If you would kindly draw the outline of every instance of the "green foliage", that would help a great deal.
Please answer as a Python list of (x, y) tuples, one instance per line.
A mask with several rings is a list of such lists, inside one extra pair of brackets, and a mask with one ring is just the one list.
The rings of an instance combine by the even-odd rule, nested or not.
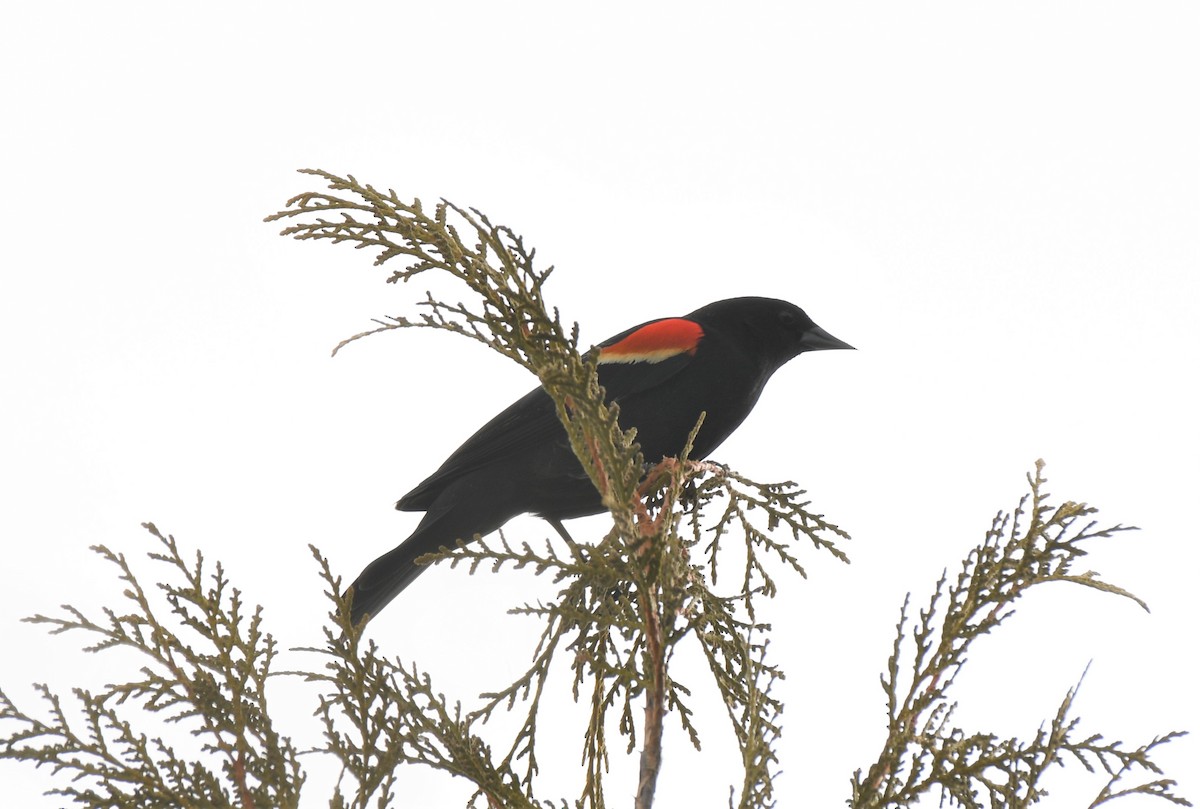
[(952, 724), (956, 705), (948, 696), (952, 685), (967, 661), (968, 648), (1012, 617), (1019, 598), (1033, 587), (1053, 582), (1075, 583), (1129, 598), (1146, 609), (1145, 603), (1123, 589), (1101, 580), (1095, 572), (1074, 573), (1074, 566), (1086, 553), (1084, 545), (1132, 529), (1119, 525), (1099, 530), (1094, 520), (1078, 526), (1096, 510), (1071, 500), (1051, 506), (1044, 491), (1043, 462), (1039, 460), (1029, 482), (1031, 489), (1012, 514), (998, 513), (983, 542), (970, 552), (952, 583), (945, 572), (911, 630), (908, 598), (902, 608), (895, 642), (882, 683), (888, 700), (888, 735), (877, 760), (864, 774), (860, 770), (852, 780), (854, 809), (908, 805), (925, 793), (940, 792), (943, 803), (970, 808), (1029, 806), (1047, 793), (1037, 784), (1049, 767), (1074, 759), (1090, 771), (1100, 768), (1111, 778), (1091, 806), (1097, 806), (1121, 796), (1139, 794), (1160, 797), (1179, 805), (1192, 805), (1171, 791), (1176, 782), (1160, 778), (1114, 791), (1116, 783), (1137, 770), (1162, 775), (1148, 755), (1153, 749), (1184, 734), (1171, 732), (1131, 751), (1118, 742), (1105, 744), (1099, 734), (1081, 736), (1078, 718), (1069, 717), (1078, 686), (1069, 690), (1056, 715), (1025, 741), (965, 730)]
[[(352, 341), (384, 331), (413, 327), (436, 328), (472, 338), (533, 372), (553, 397), (576, 454), (615, 516), (631, 502), (639, 482), (642, 460), (632, 437), (618, 426), (616, 408), (605, 405), (596, 381), (596, 354), (579, 355), (577, 324), (566, 334), (557, 310), (548, 308), (541, 292), (554, 267), (538, 269), (534, 263), (536, 255), (510, 227), (492, 224), (484, 214), (441, 201), (430, 216), (418, 199), (406, 204), (391, 190), (384, 193), (351, 177), (343, 178), (318, 170), (301, 170), (328, 181), (331, 192), (349, 192), (349, 198), (323, 192), (308, 192), (289, 199), (285, 210), (268, 217), (266, 221), (297, 220), (281, 232), (300, 240), (325, 240), (377, 251), (376, 266), (398, 258), (405, 262), (388, 277), (388, 283), (409, 282), (432, 272), (432, 283), (448, 279), (463, 286), (475, 298), (472, 304), (444, 302), (427, 290), (419, 318), (396, 316), (377, 322), (379, 326), (340, 343), (334, 353)], [(471, 234), (465, 240), (459, 230)], [(324, 217), (336, 213), (335, 221)]]
[(323, 668), (312, 672), (292, 672), (324, 687), (317, 711), (324, 727), (325, 751), (333, 755), (341, 765), (342, 779), (330, 803), (333, 808), (394, 805), (397, 770), (403, 764), (420, 764), (465, 778), (478, 788), (473, 800), (485, 797), (489, 806), (531, 807), (536, 805), (506, 762), (495, 765), (491, 748), (478, 733), (479, 716), (464, 715), (461, 704), (450, 705), (444, 695), (434, 689), (430, 676), (409, 665), (382, 656), (373, 640), (363, 647), (360, 628), (351, 626), (346, 602), (338, 596), (342, 585), (318, 551), (312, 548), (327, 586), (327, 594), (334, 606), (334, 625), (324, 627), (325, 647), (304, 650), (320, 655), (325, 661)]
[[(35, 616), (28, 621), (49, 626), (53, 635), (75, 630), (89, 635), (86, 651), (99, 652), (119, 647), (137, 650), (145, 661), (138, 678), (94, 693), (78, 687), (73, 692), (83, 717), (82, 730), (68, 720), (62, 698), (43, 684), (36, 687), (50, 708), (47, 720), (30, 717), (0, 691), (0, 719), (12, 723), (0, 742), (0, 756), (48, 765), (71, 780), (52, 791), (87, 807), (296, 807), (304, 779), (293, 745), (275, 730), (268, 707), (266, 682), (277, 653), (274, 639), (263, 631), (259, 608), (248, 615), (240, 593), (231, 587), (219, 562), (209, 574), (199, 552), (190, 566), (181, 556), (174, 539), (145, 524), (163, 548), (149, 556), (170, 568), (159, 585), (170, 612), (166, 619), (151, 601), (124, 557), (100, 545), (92, 549), (119, 569), (129, 613), (105, 608), (104, 619), (96, 622), (68, 606), (66, 618)], [(202, 742), (200, 755), (188, 759), (160, 736), (151, 737), (136, 729), (138, 708), (188, 730)]]
[[(488, 702), (470, 716), (488, 718), (494, 710), (527, 700), (525, 720), (504, 761), (525, 763), (520, 782), (531, 789), (537, 768), (535, 747), (540, 696), (557, 651), (565, 649), (571, 662), (574, 696), (593, 706), (585, 737), (585, 805), (604, 806), (603, 775), (607, 765), (609, 713), (616, 710), (618, 731), (631, 753), (638, 742), (633, 703), (660, 691), (663, 710), (673, 712), (698, 749), (701, 735), (691, 721), (691, 689), (673, 677), (665, 663), (682, 642), (698, 643), (726, 705), (747, 769), (739, 806), (760, 806), (769, 802), (781, 703), (769, 694), (771, 683), (783, 673), (766, 659), (764, 635), (770, 627), (752, 618), (754, 598), (775, 592), (764, 552), (781, 557), (793, 570), (803, 571), (790, 549), (766, 534), (767, 525), (787, 523), (794, 539), (805, 537), (843, 559), (830, 540), (844, 532), (806, 509), (793, 485), (759, 485), (714, 464), (667, 460), (649, 473), (640, 493), (659, 504), (641, 516), (657, 531), (660, 522), (668, 528), (661, 541), (651, 533), (631, 548), (614, 531), (593, 547), (570, 542), (563, 554), (548, 543), (544, 550), (484, 540), (441, 554), (452, 563), (530, 566), (566, 584), (550, 604), (528, 604), (512, 612), (537, 617), (546, 623), (530, 669), (509, 687), (485, 696)], [(738, 591), (718, 596), (712, 588), (717, 550), (723, 538), (740, 540), (743, 574)], [(723, 507), (711, 523), (705, 523), (703, 503), (720, 502)], [(686, 494), (693, 506), (686, 514), (674, 506)]]
[[(95, 623), (71, 607), (64, 618), (34, 617), (57, 632), (80, 629), (97, 639), (87, 649), (132, 648), (148, 659), (137, 679), (99, 692), (75, 691), (85, 730), (73, 730), (60, 696), (41, 686), (50, 717), (35, 719), (0, 692), (0, 756), (49, 766), (70, 781), (55, 791), (83, 806), (296, 806), (304, 779), (293, 743), (274, 730), (267, 702), (269, 675), (290, 674), (314, 684), (323, 741), (314, 751), (335, 761), (341, 774), (331, 807), (396, 806), (402, 766), (421, 764), (472, 783), (472, 807), (607, 807), (606, 780), (613, 739), (629, 755), (640, 747), (635, 807), (651, 807), (661, 762), (664, 722), (677, 720), (698, 748), (704, 730), (694, 723), (693, 692), (702, 687), (720, 694), (742, 757), (743, 782), (730, 790), (731, 807), (772, 806), (783, 705), (774, 686), (785, 674), (768, 656), (770, 626), (757, 618), (761, 599), (774, 596), (779, 575), (805, 574), (798, 552), (805, 543), (844, 562), (842, 529), (814, 513), (795, 484), (759, 484), (717, 464), (669, 458), (647, 470), (633, 433), (622, 431), (596, 380), (596, 355), (578, 352), (578, 327), (566, 329), (541, 294), (552, 268), (538, 269), (519, 235), (476, 212), (441, 202), (431, 212), (354, 180), (308, 170), (328, 183), (330, 191), (301, 194), (269, 220), (289, 220), (285, 233), (301, 240), (324, 239), (377, 251), (376, 264), (401, 260), (388, 281), (451, 281), (468, 292), (466, 305), (427, 291), (417, 317), (391, 316), (358, 337), (404, 327), (438, 328), (475, 339), (534, 372), (553, 397), (574, 449), (609, 509), (613, 525), (599, 541), (583, 544), (566, 537), (537, 547), (499, 537), (443, 550), (425, 561), (471, 566), (531, 568), (555, 582), (554, 597), (511, 610), (543, 622), (527, 671), (469, 704), (446, 697), (416, 664), (387, 657), (350, 625), (341, 582), (314, 547), (332, 609), (321, 646), (304, 650), (316, 667), (274, 673), (275, 644), (218, 566), (209, 574), (201, 557), (185, 565), (173, 540), (148, 527), (163, 547), (149, 555), (167, 567), (161, 585), (171, 620), (163, 620), (121, 555), (96, 549), (118, 567), (132, 610)], [(1067, 581), (1133, 597), (1090, 573), (1073, 572), (1083, 545), (1125, 529), (1072, 528), (1093, 510), (1075, 503), (1046, 504), (1039, 462), (1029, 505), (999, 519), (953, 581), (944, 576), (914, 624), (906, 603), (883, 683), (888, 705), (888, 735), (876, 762), (853, 777), (853, 807), (902, 806), (930, 794), (964, 807), (1026, 805), (1042, 795), (1038, 781), (1050, 763), (1075, 761), (1111, 775), (1094, 806), (1127, 794), (1153, 795), (1188, 806), (1165, 777), (1128, 787), (1123, 780), (1139, 769), (1159, 775), (1150, 753), (1179, 734), (1168, 734), (1134, 750), (1077, 733), (1078, 719), (1068, 718), (1074, 688), (1048, 726), (1025, 743), (955, 728), (948, 692), (971, 644), (1009, 618), (1021, 593), (1046, 581)], [(569, 670), (573, 697), (590, 707), (579, 733), (582, 765), (578, 795), (553, 801), (537, 797), (545, 687), (555, 666)], [(203, 744), (192, 758), (136, 727), (157, 717), (189, 729)], [(670, 663), (684, 643), (696, 644), (709, 668), (687, 684)], [(510, 739), (485, 738), (483, 726), (500, 711), (517, 712), (518, 726)]]

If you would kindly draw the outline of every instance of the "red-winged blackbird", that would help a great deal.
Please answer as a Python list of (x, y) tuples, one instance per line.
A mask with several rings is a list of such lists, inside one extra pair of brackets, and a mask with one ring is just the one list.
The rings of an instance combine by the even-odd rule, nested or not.
[[(653, 320), (601, 342), (597, 377), (609, 400), (619, 403), (619, 422), (624, 429), (637, 428), (637, 439), (647, 463), (680, 454), (702, 411), (706, 414), (690, 457), (702, 459), (718, 447), (747, 417), (772, 374), (795, 356), (807, 351), (853, 348), (817, 326), (800, 308), (781, 300), (747, 297), (714, 302), (684, 317)], [(353, 584), (352, 619), (356, 623), (365, 615), (376, 615), (425, 569), (413, 560), (443, 547), (497, 530), (511, 518), (523, 513), (537, 514), (561, 531), (561, 520), (603, 512), (598, 493), (574, 455), (550, 398), (540, 386), (512, 404), (467, 440), (433, 474), (397, 502), (397, 510), (427, 512), (409, 539), (368, 565)]]

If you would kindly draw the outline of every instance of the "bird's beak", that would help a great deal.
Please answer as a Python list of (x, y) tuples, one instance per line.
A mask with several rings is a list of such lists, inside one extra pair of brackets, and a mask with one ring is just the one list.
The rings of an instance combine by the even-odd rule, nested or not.
[(800, 341), (801, 352), (824, 350), (843, 349), (855, 350), (853, 346), (833, 336), (819, 326), (814, 325), (805, 332)]

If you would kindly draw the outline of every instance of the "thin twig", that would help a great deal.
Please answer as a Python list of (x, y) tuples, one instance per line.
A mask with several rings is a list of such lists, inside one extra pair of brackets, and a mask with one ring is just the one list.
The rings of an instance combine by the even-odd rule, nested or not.
[(647, 671), (650, 686), (646, 689), (643, 740), (643, 749), (641, 753), (638, 786), (635, 801), (635, 809), (648, 809), (652, 807), (657, 780), (661, 767), (665, 688), (665, 661), (661, 620), (658, 609), (658, 601), (652, 593), (646, 593), (641, 600), (645, 628)]

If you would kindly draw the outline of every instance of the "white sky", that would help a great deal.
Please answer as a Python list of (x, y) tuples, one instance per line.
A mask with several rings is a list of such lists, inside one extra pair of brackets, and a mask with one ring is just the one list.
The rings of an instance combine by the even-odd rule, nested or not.
[[(1200, 192), (1200, 11), (1193, 3), (845, 3), (757, 5), (614, 4), (589, 13), (554, 4), (357, 4), (244, 4), (21, 4), (7, 9), (0, 41), (4, 231), (0, 301), (0, 540), (0, 619), (6, 650), (0, 685), (28, 706), (33, 680), (65, 687), (119, 676), (118, 661), (79, 654), (77, 641), (17, 622), (67, 601), (94, 612), (121, 590), (87, 546), (103, 542), (136, 558), (151, 547), (137, 524), (148, 519), (225, 564), (233, 581), (266, 606), (269, 627), (286, 647), (315, 644), (325, 605), (306, 544), (317, 543), (345, 576), (405, 537), (418, 518), (390, 506), (531, 380), (496, 356), (444, 334), (393, 333), (357, 344), (332, 361), (328, 349), (378, 315), (408, 312), (420, 289), (387, 287), (365, 252), (285, 241), (260, 219), (315, 183), (292, 170), (318, 166), (431, 200), (443, 196), (515, 227), (559, 270), (546, 293), (595, 342), (630, 325), (737, 294), (788, 298), (860, 351), (804, 356), (773, 379), (757, 411), (716, 457), (757, 479), (798, 479), (819, 508), (854, 534), (849, 567), (806, 553), (810, 579), (791, 583), (775, 609), (777, 655), (788, 671), (780, 805), (840, 805), (852, 771), (873, 761), (883, 737), (884, 707), (878, 681), (904, 592), (919, 597), (983, 535), (995, 510), (1013, 506), (1036, 457), (1045, 457), (1054, 495), (1099, 505), (1101, 521), (1140, 524), (1143, 532), (1098, 546), (1087, 564), (1150, 601), (1151, 616), (1120, 599), (1064, 585), (1033, 595), (1007, 629), (978, 648), (958, 693), (967, 726), (1029, 736), (1092, 660), (1077, 706), (1090, 728), (1133, 743), (1171, 729), (1200, 730), (1195, 682), (1198, 449), (1196, 373)], [(428, 572), (372, 628), (383, 648), (430, 669), (446, 691), (467, 698), (524, 670), (536, 628), (503, 610), (550, 587), (527, 576)], [(723, 806), (733, 770), (725, 718), (710, 709), (703, 757), (669, 737), (660, 805)], [(547, 760), (547, 796), (574, 795), (581, 726), (566, 724)], [(5, 763), (0, 775), (10, 805), (50, 807), (48, 774)], [(1193, 736), (1157, 756), (1193, 800), (1200, 798), (1200, 746)], [(416, 772), (404, 786), (414, 805), (461, 806), (467, 786)], [(1050, 806), (1084, 806), (1102, 782), (1074, 767), (1052, 773)], [(312, 744), (319, 729), (300, 693), (288, 693), (291, 733)], [(631, 762), (618, 762), (610, 798), (618, 806), (633, 792)], [(324, 806), (329, 774), (314, 764), (309, 803)], [(512, 538), (544, 538), (542, 523), (512, 522)], [(675, 673), (693, 684), (703, 677), (685, 655)]]

